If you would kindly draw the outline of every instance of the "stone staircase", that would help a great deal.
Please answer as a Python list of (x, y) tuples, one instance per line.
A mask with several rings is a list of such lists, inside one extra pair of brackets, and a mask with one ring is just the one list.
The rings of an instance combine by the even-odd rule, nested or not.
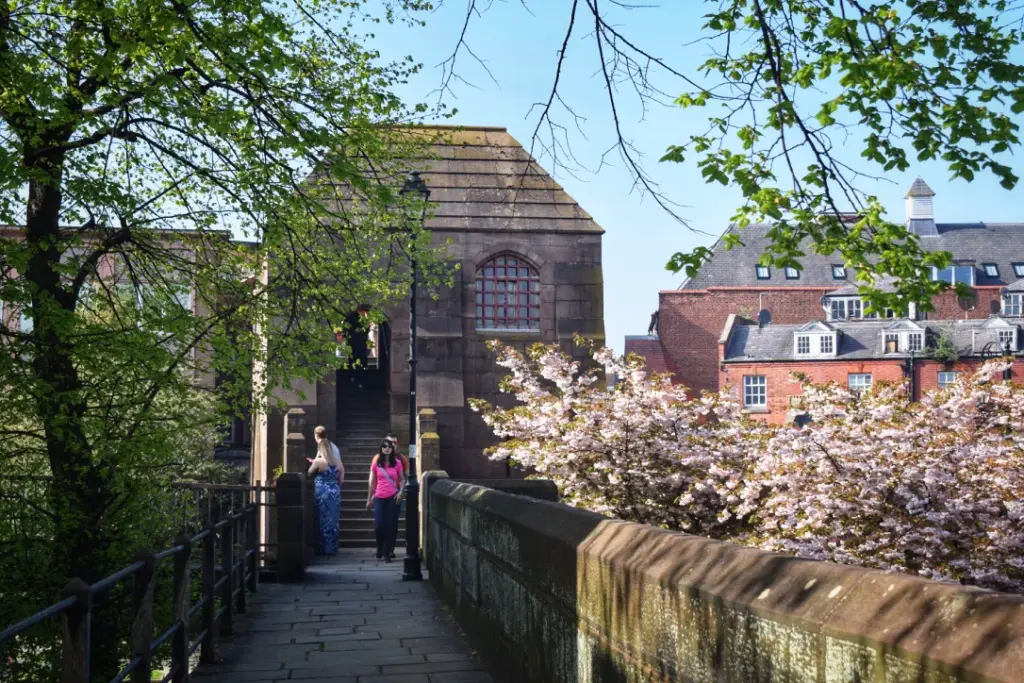
[[(339, 544), (342, 548), (375, 548), (372, 510), (366, 509), (370, 463), (384, 437), (390, 428), (390, 404), (387, 392), (377, 387), (367, 386), (361, 391), (348, 389), (339, 399), (338, 408), (339, 424), (337, 442), (345, 468), (346, 478), (342, 496)], [(404, 547), (404, 509), (400, 522), (397, 546)]]

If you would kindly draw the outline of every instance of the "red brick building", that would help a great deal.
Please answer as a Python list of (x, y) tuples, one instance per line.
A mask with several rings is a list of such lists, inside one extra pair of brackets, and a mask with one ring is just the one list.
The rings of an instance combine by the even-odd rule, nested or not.
[[(652, 370), (672, 373), (677, 381), (695, 390), (719, 390), (740, 372), (738, 358), (726, 369), (724, 345), (728, 342), (730, 316), (735, 316), (731, 329), (746, 326), (760, 318), (764, 329), (801, 325), (814, 321), (843, 324), (872, 323), (857, 292), (855, 272), (846, 268), (839, 255), (821, 256), (806, 248), (800, 268), (781, 271), (756, 264), (768, 244), (769, 225), (753, 225), (739, 231), (743, 244), (727, 251), (719, 240), (710, 261), (692, 278), (685, 281), (678, 289), (660, 292), (656, 320), (648, 335), (626, 337), (626, 351), (644, 356)], [(933, 192), (919, 178), (907, 194), (907, 227), (918, 236), (924, 249), (953, 253), (954, 266), (933, 274), (933, 278), (969, 284), (973, 296), (962, 300), (950, 291), (934, 300), (934, 310), (924, 315), (911, 310), (911, 320), (934, 327), (932, 337), (957, 321), (982, 321), (992, 316), (1003, 316), (1012, 325), (1020, 324), (1024, 306), (1024, 223), (935, 223), (933, 211)], [(787, 377), (795, 370), (826, 375), (872, 374), (876, 382), (899, 370), (901, 360), (882, 354), (880, 358), (862, 356), (855, 359), (757, 358), (758, 363), (772, 363), (772, 373)], [(927, 370), (932, 361), (917, 359), (918, 388), (933, 386), (937, 381), (937, 370)], [(874, 368), (894, 366), (898, 369), (857, 372), (844, 368), (851, 359)], [(788, 402), (788, 393), (773, 391), (775, 409)], [(961, 356), (968, 363), (978, 363), (966, 348)]]
[[(719, 361), (719, 387), (735, 392), (749, 413), (764, 416), (769, 422), (780, 423), (799, 414), (801, 389), (793, 373), (800, 372), (816, 383), (836, 382), (854, 389), (867, 389), (879, 382), (908, 382), (908, 398), (915, 400), (925, 393), (950, 384), (962, 374), (970, 374), (987, 360), (1009, 354), (1017, 357), (1008, 374), (1019, 381), (1024, 375), (1024, 362), (1019, 353), (1021, 335), (1018, 322), (997, 316), (979, 320), (916, 321), (907, 319), (885, 319), (764, 325), (732, 315), (728, 320), (718, 347)], [(945, 360), (937, 360), (935, 349), (946, 340), (956, 352)]]

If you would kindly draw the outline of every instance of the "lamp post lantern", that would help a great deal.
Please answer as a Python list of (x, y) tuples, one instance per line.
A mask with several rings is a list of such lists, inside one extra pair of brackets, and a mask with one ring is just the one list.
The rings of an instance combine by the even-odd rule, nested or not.
[[(407, 491), (406, 536), (406, 552), (403, 562), (403, 571), (402, 580), (407, 581), (422, 581), (421, 561), (419, 551), (419, 486), (417, 466), (417, 419), (416, 378), (417, 356), (416, 346), (417, 262), (414, 247), (409, 252), (411, 272), (410, 297), (409, 401), (409, 467)], [(430, 193), (429, 189), (416, 170), (409, 174), (401, 190), (402, 195), (408, 197), (418, 197), (421, 201), (421, 213), (417, 218), (421, 226), (425, 221), (427, 203)]]

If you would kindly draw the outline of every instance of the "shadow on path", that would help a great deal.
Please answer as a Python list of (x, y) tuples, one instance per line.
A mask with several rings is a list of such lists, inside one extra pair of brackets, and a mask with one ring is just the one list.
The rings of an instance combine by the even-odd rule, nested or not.
[(220, 641), (217, 654), (222, 661), (211, 667), (202, 667), (193, 674), (193, 679), (202, 683), (274, 683), (299, 679), (308, 683), (492, 683), (492, 678), (487, 674), (427, 583), (401, 582), (402, 559), (385, 565), (372, 558), (372, 550), (341, 550), (336, 558), (321, 559), (307, 570), (306, 584), (261, 584), (257, 593), (251, 597), (248, 612), (236, 623), (234, 636)]

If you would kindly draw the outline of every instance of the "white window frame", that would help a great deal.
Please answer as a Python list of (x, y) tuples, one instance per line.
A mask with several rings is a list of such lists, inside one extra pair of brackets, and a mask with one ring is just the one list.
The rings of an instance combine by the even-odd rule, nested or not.
[[(828, 306), (826, 308), (827, 317), (829, 321), (842, 320), (855, 320), (863, 318), (864, 305), (861, 297), (851, 296), (827, 297)], [(842, 316), (835, 315), (836, 309), (842, 307)], [(856, 308), (856, 315), (850, 315), (854, 308)]]
[(1002, 314), (1007, 317), (1020, 317), (1024, 316), (1024, 294), (1020, 293), (1006, 293), (1002, 299)]
[(846, 269), (845, 265), (834, 264), (831, 266), (832, 272), (832, 276), (834, 280), (846, 280)]
[[(897, 332), (885, 332), (883, 335), (883, 353), (900, 353), (904, 346), (902, 336), (904, 336)], [(892, 351), (888, 350), (890, 341), (895, 341), (897, 347)]]
[(906, 335), (906, 345), (905, 345), (907, 352), (918, 352), (923, 350), (924, 346), (924, 336), (923, 332), (908, 332)]
[[(848, 373), (848, 388), (852, 391), (858, 394), (871, 389), (873, 384), (873, 378), (871, 373)], [(862, 380), (866, 377), (866, 382)]]
[(957, 371), (939, 371), (937, 374), (937, 385), (939, 389), (945, 389), (955, 383), (961, 373)]
[[(941, 270), (949, 269), (951, 272), (951, 284), (955, 285), (961, 282), (973, 287), (976, 283), (976, 268), (971, 265), (958, 265), (954, 264), (942, 269), (932, 266), (931, 271), (931, 279), (934, 281), (940, 281), (939, 274)], [(969, 275), (968, 279), (962, 281), (957, 279), (957, 269), (969, 269)]]
[(795, 351), (795, 355), (800, 356), (807, 356), (811, 355), (811, 336), (806, 334), (797, 334), (795, 342), (796, 346)]
[(1011, 329), (1007, 330), (997, 330), (997, 343), (1001, 351), (1005, 348), (1007, 343), (1009, 343), (1011, 350), (1016, 350), (1017, 343), (1016, 342), (1016, 329)]
[(771, 270), (769, 266), (755, 265), (755, 276), (757, 280), (771, 280)]
[[(744, 375), (742, 388), (743, 394), (743, 407), (749, 409), (763, 409), (767, 407), (767, 379), (765, 375)], [(754, 399), (760, 399), (760, 402), (751, 402), (752, 397)]]
[[(836, 356), (835, 352), (838, 342), (836, 332), (832, 331), (815, 331), (798, 332), (794, 333), (793, 342), (793, 355), (800, 358), (811, 357)], [(828, 345), (823, 341), (828, 338)]]
[(998, 264), (992, 263), (984, 263), (983, 266), (986, 276), (991, 277), (999, 277), (999, 269)]

